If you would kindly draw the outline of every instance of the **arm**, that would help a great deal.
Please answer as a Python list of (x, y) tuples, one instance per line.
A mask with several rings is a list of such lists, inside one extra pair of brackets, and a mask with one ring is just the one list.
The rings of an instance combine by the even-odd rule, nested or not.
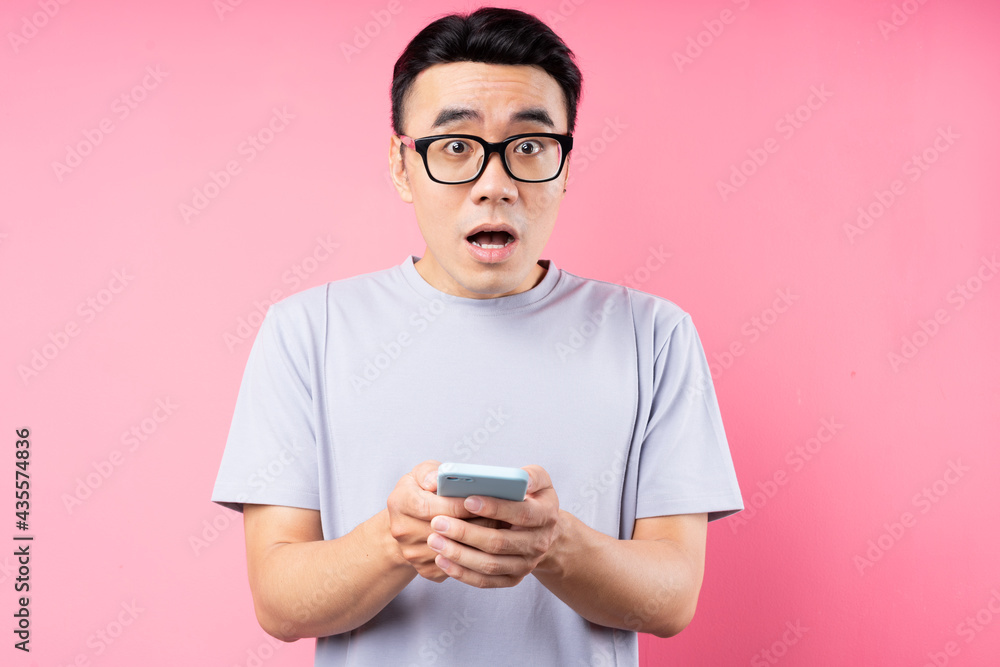
[(249, 580), (258, 622), (265, 631), (282, 641), (294, 641), (300, 638), (325, 636), (350, 631), (368, 621), (391, 601), (418, 574), (437, 583), (448, 578), (434, 563), (435, 553), (427, 547), (431, 516), (438, 514), (467, 518), (475, 516), (463, 508), (461, 498), (444, 498), (435, 496), (436, 480), (432, 474), (439, 462), (427, 460), (402, 477), (389, 497), (386, 508), (360, 524), (347, 535), (324, 541), (319, 511), (284, 506), (244, 504), (244, 518)]
[(323, 540), (319, 512), (315, 510), (278, 506), (245, 504), (244, 519), (249, 580), (258, 622), (267, 633), (284, 641), (335, 634), (356, 628), (374, 616), (414, 578), (416, 571), (401, 555), (388, 529), (388, 510), (383, 510), (342, 537), (332, 540)]
[(589, 621), (607, 626), (651, 633), (659, 637), (673, 636), (685, 628), (693, 618), (703, 577), (707, 522), (707, 514), (695, 514), (644, 518), (636, 521), (632, 540), (618, 540), (592, 529), (567, 512), (560, 511), (559, 526), (551, 550), (533, 572), (536, 578), (558, 597)]
[(451, 577), (476, 587), (507, 587), (515, 585), (529, 573), (588, 621), (607, 626), (651, 633), (665, 638), (683, 630), (693, 617), (703, 577), (707, 514), (695, 514), (637, 519), (632, 540), (618, 540), (590, 528), (569, 513), (558, 509), (558, 500), (547, 474), (540, 466), (525, 466), (531, 478), (527, 499), (522, 503), (475, 496), (466, 500), (466, 507), (477, 515), (510, 524), (508, 529), (496, 529), (446, 517), (435, 517), (431, 524), (437, 534), (428, 538), (428, 545), (440, 554), (435, 562)]

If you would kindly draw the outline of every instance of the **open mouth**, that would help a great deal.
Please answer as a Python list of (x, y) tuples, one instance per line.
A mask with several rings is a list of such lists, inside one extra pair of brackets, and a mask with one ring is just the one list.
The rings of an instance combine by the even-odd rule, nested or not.
[(505, 231), (481, 231), (467, 237), (468, 241), (475, 246), (486, 249), (497, 249), (504, 248), (515, 240), (511, 234)]

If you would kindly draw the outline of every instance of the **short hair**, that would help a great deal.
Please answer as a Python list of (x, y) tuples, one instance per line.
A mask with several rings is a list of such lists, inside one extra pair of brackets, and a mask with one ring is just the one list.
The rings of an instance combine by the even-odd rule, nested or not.
[(412, 39), (395, 63), (391, 88), (392, 112), (392, 126), (395, 133), (403, 134), (404, 101), (418, 75), (426, 69), (436, 64), (468, 61), (505, 65), (537, 65), (553, 77), (563, 90), (568, 120), (568, 132), (572, 133), (575, 127), (577, 107), (582, 91), (582, 74), (573, 59), (575, 55), (555, 32), (535, 16), (516, 9), (482, 7), (469, 14), (456, 13), (444, 16), (429, 24)]

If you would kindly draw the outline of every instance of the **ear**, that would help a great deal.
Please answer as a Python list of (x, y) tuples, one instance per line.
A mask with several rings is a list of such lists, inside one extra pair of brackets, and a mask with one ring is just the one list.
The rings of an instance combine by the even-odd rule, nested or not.
[[(393, 184), (402, 200), (408, 203), (413, 203), (413, 198), (408, 175), (403, 158), (400, 154), (403, 145), (400, 139), (394, 134), (390, 136), (389, 161), (389, 169)], [(407, 153), (413, 152), (408, 150)]]

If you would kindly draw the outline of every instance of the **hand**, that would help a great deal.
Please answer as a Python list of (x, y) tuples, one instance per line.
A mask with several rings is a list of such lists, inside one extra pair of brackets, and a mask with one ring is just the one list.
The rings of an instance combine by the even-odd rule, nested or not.
[(558, 498), (547, 472), (538, 465), (523, 467), (530, 475), (525, 501), (520, 502), (481, 496), (471, 496), (465, 500), (463, 509), (479, 517), (491, 520), (489, 526), (475, 519), (467, 522), (455, 514), (440, 513), (431, 520), (432, 534), (427, 540), (427, 546), (438, 554), (435, 560), (438, 567), (450, 577), (479, 588), (515, 586), (545, 558), (556, 537), (559, 514)]
[(463, 498), (440, 497), (436, 495), (438, 461), (430, 460), (421, 463), (399, 480), (387, 501), (391, 535), (396, 540), (402, 557), (412, 565), (420, 576), (435, 582), (444, 581), (449, 576), (435, 564), (436, 553), (429, 548), (427, 541), (430, 534), (434, 532), (430, 526), (431, 518), (438, 515), (459, 518), (473, 518), (475, 515), (463, 507)]

